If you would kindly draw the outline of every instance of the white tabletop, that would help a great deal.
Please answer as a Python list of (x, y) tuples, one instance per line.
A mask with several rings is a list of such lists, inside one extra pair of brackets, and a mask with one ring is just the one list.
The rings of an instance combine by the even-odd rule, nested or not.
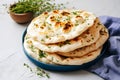
[[(64, 73), (65, 72), (55, 72), (47, 71), (49, 74), (51, 78), (50, 79), (44, 78), (39, 78), (34, 74), (33, 74), (26, 68), (22, 65), (25, 63), (29, 64), (32, 68), (35, 68), (36, 66), (28, 60), (28, 59), (24, 54), (21, 43), (22, 34), (27, 26), (29, 25), (27, 24), (18, 24), (13, 21), (9, 15), (8, 13), (7, 15), (5, 8), (1, 5), (4, 4), (9, 4), (14, 2), (16, 0), (0, 0), (0, 36), (0, 80), (74, 80), (103, 80), (103, 79), (93, 74), (86, 71), (81, 70), (77, 71)], [(82, 9), (90, 11), (94, 13), (98, 16), (107, 15), (109, 16), (120, 17), (120, 8), (119, 3), (120, 5), (120, 0), (56, 0), (57, 3), (63, 2), (62, 3), (70, 3), (66, 5), (69, 8), (75, 7), (77, 9)]]

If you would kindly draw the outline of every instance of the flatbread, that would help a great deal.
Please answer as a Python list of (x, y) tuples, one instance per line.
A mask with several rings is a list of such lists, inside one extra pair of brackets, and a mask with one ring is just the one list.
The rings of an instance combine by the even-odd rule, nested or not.
[(34, 39), (32, 39), (33, 45), (38, 48), (44, 51), (49, 52), (69, 52), (82, 47), (90, 45), (98, 40), (98, 39), (100, 35), (100, 31), (102, 27), (105, 27), (101, 24), (100, 23), (100, 22), (98, 18), (95, 20), (95, 21), (94, 25), (85, 31), (84, 33), (77, 37), (71, 40), (68, 40), (60, 43), (52, 44), (43, 44), (38, 41)]
[(40, 58), (39, 57), (39, 49), (35, 47), (34, 47), (32, 42), (28, 36), (27, 34), (24, 39), (24, 47), (27, 52), (28, 53), (33, 57), (36, 59)]
[(72, 39), (80, 35), (81, 34), (93, 25), (96, 18), (96, 17), (93, 13), (81, 10), (53, 10), (55, 11), (47, 12), (46, 12), (37, 17), (38, 18), (33, 19), (33, 20), (28, 27), (27, 32), (31, 37), (36, 39), (37, 40), (41, 43), (47, 44), (52, 43), (56, 43), (61, 42)]
[(98, 47), (98, 49), (83, 56), (79, 57), (73, 57), (69, 58), (71, 57), (66, 58), (62, 56), (55, 54), (46, 54), (49, 56), (45, 57), (52, 62), (60, 65), (81, 65), (85, 63), (89, 62), (97, 58), (97, 56), (99, 56), (101, 52), (102, 48), (101, 46), (99, 49)]
[(94, 43), (88, 46), (83, 47), (70, 52), (65, 52), (67, 53), (63, 52), (57, 52), (54, 54), (57, 54), (68, 57), (79, 57), (84, 55), (99, 48), (100, 47), (105, 43), (109, 36), (108, 31), (104, 26), (100, 31), (100, 38)]
[(34, 47), (31, 40), (27, 34), (25, 37), (24, 43), (24, 47), (28, 54), (29, 55), (35, 59), (39, 61), (39, 60), (45, 63), (52, 64), (56, 64), (52, 62), (45, 57), (41, 57), (40, 59), (39, 53), (40, 55), (40, 50), (38, 48)]
[[(40, 54), (42, 54), (38, 51), (42, 51), (32, 45), (32, 41), (30, 39), (26, 39), (28, 40), (25, 40), (24, 45), (26, 51), (34, 58), (43, 62), (52, 64), (67, 65), (81, 65), (85, 63), (89, 62), (93, 60), (98, 56), (100, 55), (102, 48), (101, 46), (99, 49), (98, 49), (85, 55), (81, 57), (74, 57), (72, 58), (60, 56), (61, 55), (55, 54), (53, 52), (53, 54), (45, 52), (44, 54), (45, 55), (41, 57)], [(30, 47), (33, 46), (32, 48)]]

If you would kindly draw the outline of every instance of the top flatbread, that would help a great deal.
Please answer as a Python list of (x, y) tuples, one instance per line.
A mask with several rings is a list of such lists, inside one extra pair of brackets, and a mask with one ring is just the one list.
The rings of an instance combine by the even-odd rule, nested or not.
[(94, 25), (88, 29), (83, 33), (79, 36), (71, 40), (68, 40), (60, 43), (52, 44), (43, 44), (38, 41), (34, 39), (32, 39), (33, 45), (38, 48), (44, 51), (49, 52), (69, 52), (82, 47), (89, 45), (97, 41), (100, 35), (100, 31), (102, 27), (105, 27), (101, 24), (100, 23), (100, 22), (98, 18), (96, 18)]
[(96, 18), (92, 13), (86, 11), (78, 10), (53, 10), (55, 11), (47, 12), (46, 12), (42, 14), (33, 20), (29, 26), (28, 25), (27, 33), (33, 38), (37, 40), (41, 43), (47, 44), (52, 43), (56, 43), (61, 42), (72, 39), (80, 35), (81, 34), (93, 25)]

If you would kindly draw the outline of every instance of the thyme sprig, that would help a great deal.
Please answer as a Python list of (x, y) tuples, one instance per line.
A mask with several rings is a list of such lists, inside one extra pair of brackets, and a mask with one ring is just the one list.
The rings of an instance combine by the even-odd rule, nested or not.
[(38, 76), (40, 78), (44, 78), (42, 77), (47, 78), (49, 79), (50, 77), (49, 73), (48, 73), (44, 70), (39, 67), (37, 67), (34, 69), (27, 64), (25, 62), (23, 65), (27, 68), (34, 74)]
[(19, 0), (19, 1), (14, 3), (15, 5), (14, 4), (11, 8), (10, 6), (10, 11), (17, 13), (22, 13), (31, 12), (35, 14), (36, 16), (44, 12), (48, 12), (52, 10), (58, 9), (62, 9), (65, 8), (65, 7), (63, 3), (59, 4), (57, 4), (56, 5), (55, 0)]

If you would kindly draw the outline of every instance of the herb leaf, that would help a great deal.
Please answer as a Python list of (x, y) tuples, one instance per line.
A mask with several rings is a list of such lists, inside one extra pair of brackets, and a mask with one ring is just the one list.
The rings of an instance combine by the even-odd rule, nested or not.
[(25, 62), (24, 65), (25, 67), (29, 68), (30, 71), (33, 72), (32, 68), (27, 64)]
[(35, 52), (35, 47), (32, 45), (28, 47), (33, 51), (31, 52)]
[(44, 51), (40, 50), (39, 51), (39, 57), (41, 58), (46, 57), (46, 55)]

